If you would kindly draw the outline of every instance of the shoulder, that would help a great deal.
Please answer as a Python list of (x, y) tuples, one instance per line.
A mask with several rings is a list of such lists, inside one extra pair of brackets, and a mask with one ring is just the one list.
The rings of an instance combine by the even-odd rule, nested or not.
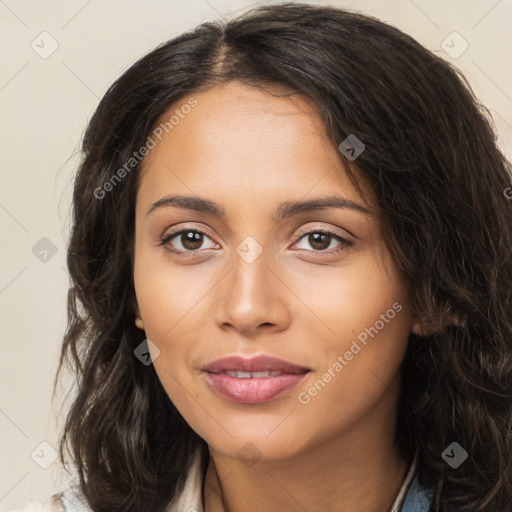
[[(202, 501), (202, 476), (205, 469), (202, 467), (201, 456), (201, 450), (198, 448), (191, 458), (190, 464), (185, 476), (184, 484), (181, 490), (167, 507), (165, 512), (181, 512), (186, 511), (203, 512)], [(7, 512), (93, 512), (87, 504), (78, 485), (72, 481), (69, 487), (58, 493), (51, 495), (44, 503), (38, 502), (33, 502), (27, 503), (24, 507)]]
[(52, 495), (45, 502), (38, 502), (32, 501), (28, 503), (21, 508), (9, 511), (10, 512), (91, 512), (91, 509), (87, 505), (77, 486), (71, 485), (71, 486), (58, 493)]
[(51, 495), (46, 501), (42, 502), (31, 501), (27, 503), (21, 508), (13, 509), (8, 512), (66, 512), (64, 506), (62, 502), (62, 493)]

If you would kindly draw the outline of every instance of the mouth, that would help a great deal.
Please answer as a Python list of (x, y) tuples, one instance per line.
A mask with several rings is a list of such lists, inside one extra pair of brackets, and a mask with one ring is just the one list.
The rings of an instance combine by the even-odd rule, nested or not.
[(203, 368), (207, 382), (214, 393), (222, 398), (232, 402), (246, 404), (257, 404), (267, 402), (279, 396), (299, 384), (311, 370), (308, 368), (269, 356), (260, 356), (250, 359), (235, 356), (231, 356), (214, 361)]
[[(261, 355), (248, 359), (238, 356), (229, 356), (214, 361), (210, 363), (203, 368), (204, 371), (217, 374), (224, 373), (232, 373), (234, 372), (242, 374), (239, 378), (250, 378), (246, 374), (256, 374), (255, 377), (258, 378), (257, 374), (266, 372), (295, 374), (309, 371), (309, 368), (286, 361), (272, 356)], [(267, 377), (270, 375), (260, 375), (260, 377)]]
[[(274, 377), (280, 375), (286, 372), (276, 371), (258, 371), (254, 372), (238, 371), (226, 371), (222, 372), (218, 372), (215, 374), (223, 374), (242, 379), (253, 378), (259, 378)], [(216, 372), (211, 372), (214, 373)]]

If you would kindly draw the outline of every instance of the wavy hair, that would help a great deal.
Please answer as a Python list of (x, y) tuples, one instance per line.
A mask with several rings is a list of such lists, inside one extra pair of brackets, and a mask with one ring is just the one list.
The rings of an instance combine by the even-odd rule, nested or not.
[[(160, 45), (127, 69), (106, 92), (89, 122), (83, 138), (81, 162), (74, 182), (72, 227), (67, 256), (71, 282), (68, 298), (68, 319), (55, 384), (65, 362), (77, 377), (78, 386), (60, 437), (59, 453), (62, 463), (69, 455), (77, 469), (82, 492), (94, 512), (161, 512), (181, 488), (193, 452), (200, 447), (205, 461), (208, 447), (179, 414), (165, 392), (152, 365), (144, 366), (133, 355), (145, 335), (134, 326), (133, 248), (135, 199), (140, 162), (106, 193), (105, 185), (146, 141), (158, 118), (178, 101), (232, 79), (261, 89), (280, 84), (314, 101), (335, 147), (353, 133), (367, 146), (355, 163), (344, 158), (351, 181), (358, 187), (363, 179), (374, 191), (383, 235), (397, 266), (407, 279), (411, 309), (421, 320), (425, 335), (410, 334), (405, 357), (396, 426), (396, 442), (402, 454), (409, 457), (417, 450), (420, 484), (430, 482), (435, 489), (431, 512), (505, 512), (512, 502), (512, 203), (503, 192), (510, 186), (511, 166), (498, 147), (492, 117), (475, 96), (467, 80), (458, 69), (398, 29), (369, 16), (336, 8), (289, 3), (257, 8), (227, 22), (209, 21)], [(444, 461), (441, 452), (455, 440), (468, 452), (468, 459), (455, 470)]]

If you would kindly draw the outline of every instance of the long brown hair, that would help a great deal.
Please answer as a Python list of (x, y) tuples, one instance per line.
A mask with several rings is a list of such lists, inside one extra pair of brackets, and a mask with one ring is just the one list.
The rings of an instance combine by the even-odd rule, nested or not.
[[(160, 512), (179, 490), (193, 451), (200, 446), (206, 455), (206, 443), (186, 423), (163, 390), (153, 366), (142, 365), (133, 352), (145, 337), (134, 325), (133, 247), (135, 198), (139, 164), (126, 169), (126, 161), (145, 143), (158, 119), (173, 103), (232, 79), (257, 87), (281, 84), (315, 101), (335, 146), (353, 133), (367, 146), (355, 162), (344, 161), (356, 186), (362, 177), (375, 191), (384, 235), (397, 266), (407, 278), (411, 308), (420, 317), (426, 336), (411, 334), (402, 367), (403, 373), (395, 439), (404, 457), (418, 450), (419, 482), (435, 485), (432, 512), (506, 512), (512, 500), (512, 203), (504, 194), (511, 180), (511, 165), (499, 150), (490, 113), (476, 98), (460, 71), (396, 28), (365, 15), (335, 8), (292, 3), (256, 8), (231, 21), (205, 23), (157, 47), (129, 68), (106, 92), (90, 121), (83, 140), (83, 157), (74, 183), (72, 231), (67, 260), (72, 281), (68, 301), (68, 322), (55, 383), (66, 360), (76, 374), (78, 386), (60, 441), (60, 457), (65, 462), (65, 447), (77, 468), (82, 492), (95, 512)], [(468, 459), (455, 470), (446, 463), (441, 454), (454, 440), (468, 452)], [(123, 180), (105, 186), (124, 164)]]

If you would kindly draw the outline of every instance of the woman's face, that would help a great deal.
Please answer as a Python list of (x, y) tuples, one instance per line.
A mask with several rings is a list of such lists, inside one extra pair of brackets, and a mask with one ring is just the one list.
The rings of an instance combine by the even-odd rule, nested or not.
[[(134, 276), (136, 296), (146, 335), (160, 352), (153, 350), (154, 366), (165, 391), (187, 422), (214, 450), (229, 456), (287, 458), (336, 439), (343, 440), (357, 432), (363, 439), (384, 425), (393, 426), (400, 368), (412, 323), (404, 281), (387, 251), (376, 218), (370, 215), (344, 171), (338, 149), (328, 139), (323, 124), (312, 106), (303, 97), (284, 98), (232, 82), (179, 102), (161, 120), (164, 124), (175, 114), (172, 122), (152, 136), (157, 145), (147, 153), (136, 202), (136, 230)], [(246, 367), (239, 361), (204, 368), (229, 355), (249, 359), (259, 356), (277, 357), (292, 366), (286, 367), (272, 360), (260, 360)], [(331, 207), (314, 208), (314, 201), (333, 199)], [(181, 202), (170, 198), (183, 195)]]

